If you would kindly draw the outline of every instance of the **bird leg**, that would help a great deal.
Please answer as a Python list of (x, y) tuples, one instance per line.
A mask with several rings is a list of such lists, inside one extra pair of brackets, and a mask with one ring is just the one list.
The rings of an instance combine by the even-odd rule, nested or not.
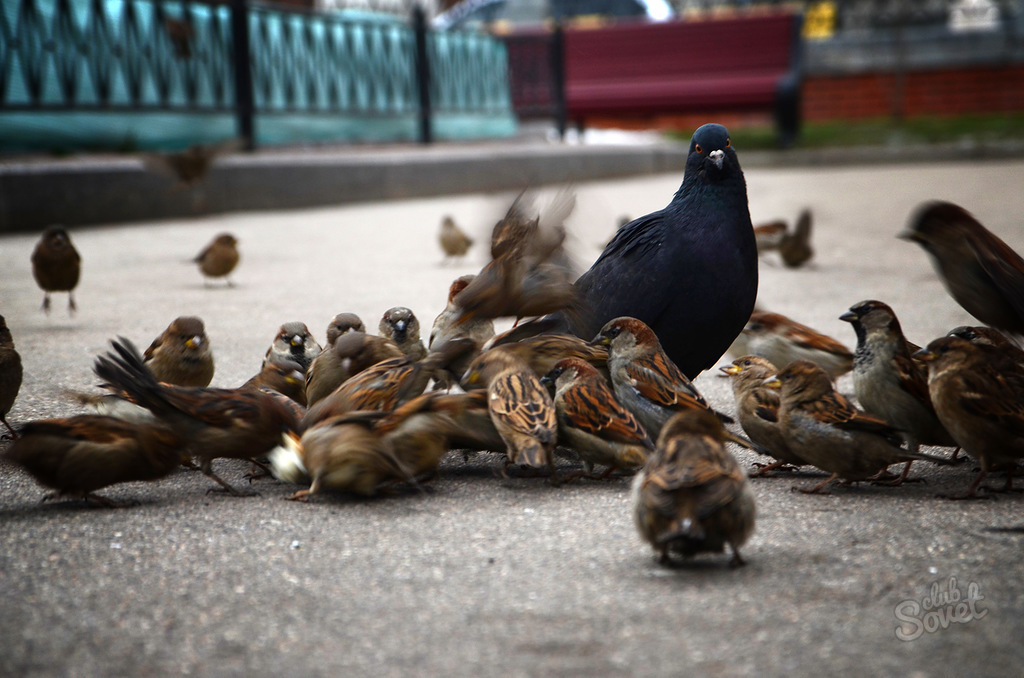
[(42, 310), (48, 315), (50, 312), (51, 303), (49, 293), (44, 291), (44, 298), (42, 306)]
[(69, 291), (69, 302), (68, 307), (69, 311), (69, 315), (73, 315), (77, 310), (77, 306), (73, 295), (73, 291)]
[(308, 502), (312, 493), (310, 489), (304, 489), (296, 492), (289, 496), (284, 499), (292, 501)]
[(6, 420), (4, 416), (0, 416), (0, 420), (10, 433), (9, 436), (6, 434), (0, 438), (0, 439), (4, 439), (17, 440), (19, 437), (17, 433), (10, 425)]
[[(245, 493), (237, 489), (222, 479), (212, 471), (212, 464), (205, 463), (199, 467), (203, 473), (222, 486), (223, 490), (232, 495), (237, 497), (246, 496), (259, 496), (256, 492)], [(217, 491), (217, 488), (212, 488), (206, 493)]]
[(889, 473), (885, 470), (880, 472), (870, 479), (873, 485), (900, 486), (906, 482), (926, 482), (921, 478), (916, 478), (908, 481), (908, 476), (913, 460), (907, 461), (901, 474), (897, 476)]
[(750, 473), (748, 477), (764, 477), (768, 472), (777, 470), (786, 471), (793, 471), (798, 470), (796, 466), (791, 465), (786, 462), (778, 460), (769, 464), (754, 463), (753, 465), (758, 469)]
[(954, 451), (950, 458), (950, 462), (955, 462), (966, 461), (967, 459), (966, 455), (962, 458), (958, 455), (962, 449), (960, 446), (957, 446)]
[(729, 565), (733, 568), (740, 567), (746, 565), (746, 563), (742, 558), (735, 543), (730, 542), (730, 546), (733, 553), (733, 557), (730, 561)]
[(838, 474), (834, 473), (829, 477), (815, 486), (809, 488), (805, 486), (803, 487), (793, 486), (792, 491), (798, 491), (807, 494), (830, 494), (831, 492), (823, 490), (827, 485), (838, 478)]
[(274, 476), (271, 471), (264, 463), (254, 460), (250, 460), (254, 467), (251, 471), (244, 476), (251, 484), (255, 480), (261, 479)]

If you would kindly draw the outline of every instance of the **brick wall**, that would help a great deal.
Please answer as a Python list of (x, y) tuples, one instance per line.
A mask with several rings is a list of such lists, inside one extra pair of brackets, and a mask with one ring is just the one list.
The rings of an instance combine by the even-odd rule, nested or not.
[[(1024, 111), (1024, 63), (1005, 66), (930, 70), (907, 73), (904, 85), (904, 112), (906, 116), (1009, 112)], [(894, 108), (896, 78), (889, 72), (850, 75), (813, 75), (805, 78), (803, 90), (803, 120), (812, 122), (840, 119), (857, 119), (892, 115)]]

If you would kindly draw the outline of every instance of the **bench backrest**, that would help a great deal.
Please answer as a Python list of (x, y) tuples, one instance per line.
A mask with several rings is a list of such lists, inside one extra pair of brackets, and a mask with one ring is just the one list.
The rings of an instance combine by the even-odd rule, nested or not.
[(641, 77), (645, 74), (704, 75), (727, 72), (776, 70), (781, 74), (796, 68), (795, 58), (799, 38), (793, 14), (777, 13), (726, 19), (675, 21), (660, 23), (619, 24), (595, 29), (568, 29), (565, 33), (565, 74), (569, 82)]

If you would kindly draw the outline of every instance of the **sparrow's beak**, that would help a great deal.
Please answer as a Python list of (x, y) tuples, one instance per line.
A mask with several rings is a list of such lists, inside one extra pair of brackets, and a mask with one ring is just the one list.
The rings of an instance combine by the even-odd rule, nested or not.
[(727, 375), (732, 375), (739, 374), (742, 370), (739, 366), (734, 364), (724, 366), (720, 366), (719, 370)]
[(920, 360), (924, 362), (929, 362), (937, 359), (938, 355), (934, 352), (926, 348), (922, 348), (911, 355), (914, 358)]
[(396, 332), (400, 333), (405, 331), (408, 323), (404, 320), (397, 320), (394, 325)]
[(839, 316), (839, 319), (843, 321), (853, 323), (859, 319), (858, 315), (852, 311), (848, 311)]
[(762, 384), (765, 387), (777, 390), (781, 388), (782, 384), (780, 379), (776, 375), (766, 379)]
[(304, 375), (300, 371), (294, 370), (284, 377), (287, 382), (294, 385), (304, 385), (305, 381)]
[(352, 357), (346, 357), (341, 360), (341, 365), (342, 369), (346, 372), (350, 372), (352, 367), (353, 361)]
[(921, 236), (921, 234), (915, 231), (911, 230), (903, 230), (898, 233), (896, 237), (899, 239), (922, 243), (925, 242), (925, 238)]
[(290, 346), (297, 347), (303, 345), (304, 341), (301, 335), (296, 334), (291, 337), (290, 342)]
[(203, 341), (202, 336), (196, 335), (191, 337), (186, 340), (185, 344), (187, 348), (192, 349), (202, 345)]
[(611, 342), (609, 337), (602, 334), (600, 334), (590, 341), (588, 345), (596, 347), (609, 347)]

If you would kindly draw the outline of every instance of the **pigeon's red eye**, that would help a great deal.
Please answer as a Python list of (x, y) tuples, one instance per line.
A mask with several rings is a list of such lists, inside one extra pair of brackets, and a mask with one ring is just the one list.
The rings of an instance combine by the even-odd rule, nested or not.
[(702, 147), (698, 144), (696, 144), (695, 147), (695, 151), (702, 154), (704, 152), (703, 151)]
[(731, 139), (727, 138), (727, 141), (725, 147), (727, 148), (731, 146)]

